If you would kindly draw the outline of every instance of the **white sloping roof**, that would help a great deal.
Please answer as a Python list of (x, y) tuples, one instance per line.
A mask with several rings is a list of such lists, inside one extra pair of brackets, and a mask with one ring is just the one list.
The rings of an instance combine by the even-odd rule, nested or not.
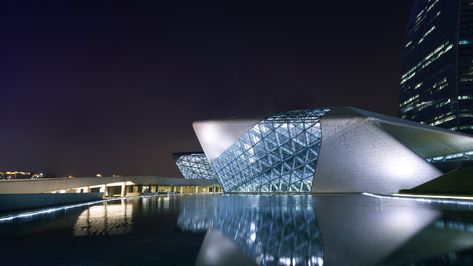
[(202, 121), (193, 122), (193, 127), (202, 148), (210, 162), (214, 160), (233, 144), (250, 129), (260, 121), (260, 119), (249, 119), (247, 120), (240, 119), (236, 120), (224, 120)]
[(431, 126), (380, 114), (374, 113), (356, 108), (349, 107), (344, 109), (346, 109), (359, 114), (368, 118), (377, 124), (400, 142), (423, 158), (428, 158), (436, 156), (469, 151), (473, 150), (473, 136), (466, 134), (445, 129)]

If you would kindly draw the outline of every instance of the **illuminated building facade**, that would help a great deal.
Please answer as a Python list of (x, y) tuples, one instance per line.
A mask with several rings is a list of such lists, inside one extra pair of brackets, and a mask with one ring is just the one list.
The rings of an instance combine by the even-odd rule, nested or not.
[(205, 154), (202, 152), (192, 152), (188, 153), (174, 153), (173, 156), (176, 162), (178, 168), (182, 174), (186, 179), (215, 179), (216, 177), (213, 169)]
[(364, 192), (389, 193), (414, 187), (434, 179), (442, 174), (431, 162), (430, 158), (450, 154), (467, 152), (473, 150), (473, 138), (468, 135), (349, 107), (335, 107), (292, 111), (277, 114), (258, 120), (239, 121), (226, 120), (193, 122), (194, 129), (203, 149), (210, 161), (221, 185), (225, 192), (321, 192), (325, 193), (344, 192)]
[(401, 81), (401, 88), (399, 108), (402, 118), (419, 122), (425, 124), (473, 134), (473, 0), (415, 0), (408, 25), (406, 41), (404, 52), (404, 63)]
[(312, 183), (321, 143), (320, 117), (324, 115), (329, 109), (314, 109), (282, 113), (271, 116), (259, 122), (238, 139), (233, 145), (212, 162), (222, 183), (229, 191), (241, 191), (245, 192), (256, 191), (266, 192), (277, 191), (287, 191), (292, 192), (311, 191)]

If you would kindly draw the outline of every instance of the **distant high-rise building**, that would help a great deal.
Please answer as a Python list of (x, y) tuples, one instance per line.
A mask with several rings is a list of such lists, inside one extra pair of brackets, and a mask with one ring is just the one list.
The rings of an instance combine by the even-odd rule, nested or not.
[(401, 118), (416, 121), (421, 123), (469, 133), (473, 133), (473, 0), (415, 0), (408, 25), (406, 42), (404, 52), (404, 65), (401, 79), (400, 108)]

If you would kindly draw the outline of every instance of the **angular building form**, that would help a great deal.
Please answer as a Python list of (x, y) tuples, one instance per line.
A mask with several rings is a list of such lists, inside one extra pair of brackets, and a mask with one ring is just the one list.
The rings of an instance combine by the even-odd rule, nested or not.
[(225, 192), (365, 192), (388, 193), (411, 188), (432, 180), (442, 174), (432, 163), (431, 158), (473, 150), (473, 138), (467, 135), (378, 114), (350, 107), (337, 107), (293, 111), (276, 114), (260, 120), (214, 121), (194, 122), (193, 126), (199, 140)]
[(313, 109), (315, 110), (296, 111), (278, 114), (267, 118), (258, 123), (244, 134), (232, 145), (212, 162), (220, 177), (220, 183), (230, 191), (310, 191), (312, 181), (315, 171), (315, 167), (318, 157), (321, 142), (320, 117), (326, 113), (329, 109)]
[(468, 133), (473, 133), (473, 0), (415, 0), (408, 25), (404, 55), (404, 63), (401, 81), (401, 88), (399, 108), (402, 118), (419, 122), (425, 124)]
[(173, 156), (176, 162), (177, 167), (181, 172), (185, 179), (215, 179), (216, 176), (211, 165), (203, 152), (190, 152), (188, 153), (174, 153)]

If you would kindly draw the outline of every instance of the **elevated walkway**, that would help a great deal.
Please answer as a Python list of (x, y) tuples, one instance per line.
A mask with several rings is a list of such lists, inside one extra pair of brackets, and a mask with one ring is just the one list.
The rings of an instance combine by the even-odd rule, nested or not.
[[(118, 187), (123, 187), (119, 193), (122, 197), (127, 192), (137, 194), (145, 192), (171, 192), (182, 193), (186, 187), (189, 192), (189, 188), (193, 188), (192, 192), (214, 192), (220, 188), (217, 180), (195, 180), (180, 178), (175, 178), (152, 176), (118, 176), (116, 177), (87, 177), (38, 179), (34, 180), (27, 179), (21, 180), (4, 180), (0, 181), (0, 194), (52, 193), (57, 192), (61, 193), (70, 192), (103, 192), (107, 194), (107, 188)], [(166, 188), (165, 190), (159, 190), (159, 187)], [(115, 194), (116, 188), (112, 193)], [(109, 197), (114, 195), (105, 195)]]

